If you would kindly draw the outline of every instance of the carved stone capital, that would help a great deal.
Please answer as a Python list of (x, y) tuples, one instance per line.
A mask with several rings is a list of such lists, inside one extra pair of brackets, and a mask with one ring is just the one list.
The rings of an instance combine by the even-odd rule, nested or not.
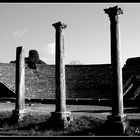
[(61, 31), (63, 29), (67, 28), (67, 25), (63, 23), (59, 22), (55, 23), (51, 25), (54, 26), (55, 29)]
[(107, 9), (104, 9), (105, 13), (109, 15), (108, 16), (110, 17), (110, 19), (121, 14), (123, 14), (123, 10), (117, 6), (113, 7), (111, 7)]

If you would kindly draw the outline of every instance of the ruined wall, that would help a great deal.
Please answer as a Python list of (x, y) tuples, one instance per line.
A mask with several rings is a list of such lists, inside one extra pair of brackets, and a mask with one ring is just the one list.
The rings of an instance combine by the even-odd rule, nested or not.
[[(95, 99), (102, 98), (111, 98), (111, 85), (110, 87), (111, 79), (111, 68), (110, 64), (103, 64), (101, 65), (66, 65), (66, 97), (69, 98), (91, 98)], [(25, 82), (26, 90), (25, 97), (28, 98), (40, 99), (43, 98), (55, 98), (55, 66), (53, 65), (44, 65), (38, 64), (36, 70), (32, 69), (29, 69), (26, 64), (25, 75)], [(15, 90), (15, 64), (0, 64), (0, 82), (5, 83), (12, 89)]]

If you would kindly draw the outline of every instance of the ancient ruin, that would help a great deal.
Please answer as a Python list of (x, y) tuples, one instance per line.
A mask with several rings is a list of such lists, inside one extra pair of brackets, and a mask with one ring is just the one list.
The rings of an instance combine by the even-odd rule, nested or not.
[[(67, 99), (70, 101), (74, 101), (74, 103), (78, 103), (78, 101), (82, 101), (86, 104), (90, 100), (93, 104), (97, 103), (100, 105), (101, 102), (105, 100), (108, 105), (110, 100), (112, 101), (112, 107), (111, 114), (107, 116), (106, 122), (104, 123), (105, 133), (110, 134), (116, 135), (120, 134), (124, 134), (127, 126), (127, 122), (126, 115), (124, 112), (124, 99), (128, 99), (132, 101), (136, 100), (136, 95), (140, 98), (140, 71), (140, 64), (139, 62), (140, 58), (128, 59), (126, 64), (122, 69), (121, 64), (121, 51), (119, 25), (119, 16), (123, 14), (123, 10), (117, 6), (104, 9), (104, 13), (108, 14), (110, 21), (111, 50), (111, 64), (91, 65), (79, 65), (77, 66), (65, 65), (65, 51), (64, 34), (64, 30), (67, 26), (65, 23), (59, 22), (52, 24), (56, 31), (55, 36), (56, 51), (55, 54), (55, 65), (37, 64), (34, 69), (32, 68), (26, 67), (25, 63), (24, 50), (22, 46), (17, 47), (16, 52), (16, 61), (8, 66), (9, 70), (10, 76), (1, 68), (7, 66), (0, 63), (1, 83), (1, 89), (4, 89), (9, 95), (9, 97), (15, 96), (15, 108), (12, 112), (15, 120), (21, 121), (26, 112), (25, 105), (25, 98), (32, 100), (38, 99), (42, 103), (46, 98), (46, 101), (51, 100), (55, 101), (55, 112), (51, 112), (50, 122), (54, 129), (58, 128), (63, 129), (68, 127), (73, 119), (71, 113), (67, 109), (66, 103)], [(134, 68), (134, 61), (138, 68)], [(25, 69), (27, 78), (25, 83)], [(11, 82), (14, 78), (16, 83)], [(15, 71), (10, 70), (9, 68), (14, 69), (15, 67)], [(11, 88), (14, 84), (15, 89)], [(14, 71), (16, 76), (13, 76)], [(11, 80), (10, 83), (7, 79)], [(3, 77), (7, 77), (4, 79)], [(12, 77), (11, 79), (8, 77)], [(45, 86), (45, 90), (43, 89)]]
[(17, 116), (17, 119), (21, 119), (23, 116), (25, 112), (25, 68), (24, 55), (24, 51), (22, 46), (18, 47), (17, 46), (16, 55), (16, 84), (15, 82), (16, 90), (16, 95), (15, 110), (13, 110), (13, 114), (16, 118)]
[(56, 31), (56, 49), (55, 64), (56, 62), (55, 69), (55, 78), (56, 92), (55, 90), (56, 98), (56, 108), (55, 112), (52, 113), (52, 121), (53, 119), (57, 128), (57, 125), (63, 128), (67, 127), (70, 123), (70, 118), (71, 113), (66, 111), (66, 90), (65, 75), (65, 71), (64, 54), (64, 29), (67, 27), (66, 24), (59, 22), (58, 22), (54, 24), (53, 25)]
[(113, 7), (111, 7), (107, 9), (104, 9), (105, 13), (108, 14), (108, 15), (110, 19), (110, 23), (111, 39), (111, 55), (112, 73), (113, 78), (112, 89), (112, 115), (109, 115), (108, 118), (109, 123), (111, 123), (111, 125), (114, 125), (116, 130), (118, 131), (122, 131), (124, 134), (125, 128), (125, 121), (124, 121), (126, 116), (123, 111), (123, 88), (122, 84), (123, 84), (122, 80), (122, 76), (121, 59), (121, 49), (119, 35), (119, 15), (124, 13), (123, 12), (122, 9), (117, 6)]

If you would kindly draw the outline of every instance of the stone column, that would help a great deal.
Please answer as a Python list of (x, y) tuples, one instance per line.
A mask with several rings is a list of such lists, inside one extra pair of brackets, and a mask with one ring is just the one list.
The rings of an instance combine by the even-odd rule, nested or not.
[(22, 118), (22, 117), (25, 112), (25, 96), (24, 98), (25, 94), (25, 66), (24, 55), (24, 51), (22, 46), (18, 47), (17, 46), (16, 53), (16, 84), (15, 82), (16, 86), (16, 97), (15, 110), (13, 110), (13, 115), (17, 117), (18, 119), (21, 118)]
[(66, 109), (66, 88), (65, 75), (65, 71), (64, 54), (64, 29), (68, 26), (63, 23), (59, 22), (58, 22), (54, 24), (53, 25), (56, 31), (56, 43), (55, 60), (55, 64), (56, 62), (55, 69), (55, 78), (56, 90), (55, 94), (56, 98), (56, 110), (52, 114), (53, 121), (55, 125), (55, 127), (63, 128), (67, 127), (70, 123), (70, 112), (67, 112)]
[[(111, 56), (112, 74), (113, 78), (112, 85), (112, 115), (108, 116), (108, 118), (109, 122), (113, 122), (111, 123), (115, 125), (115, 128), (114, 126), (116, 132), (117, 128), (118, 127), (119, 127), (118, 129), (123, 131), (124, 133), (125, 127), (125, 122), (124, 122), (126, 115), (124, 115), (123, 108), (123, 93), (122, 76), (121, 59), (121, 52), (119, 29), (119, 15), (124, 13), (123, 12), (122, 9), (117, 6), (113, 7), (111, 7), (107, 9), (104, 9), (105, 13), (108, 14), (110, 21), (111, 40)], [(120, 124), (118, 125), (115, 124)], [(121, 128), (123, 129), (120, 129)]]

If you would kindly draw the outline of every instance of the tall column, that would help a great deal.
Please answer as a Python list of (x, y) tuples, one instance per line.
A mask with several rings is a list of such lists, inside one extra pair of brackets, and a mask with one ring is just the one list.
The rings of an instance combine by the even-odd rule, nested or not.
[[(118, 125), (121, 126), (123, 132), (124, 130), (125, 124), (124, 122), (126, 115), (124, 115), (123, 108), (123, 93), (122, 76), (121, 59), (121, 51), (119, 29), (119, 15), (124, 13), (123, 12), (122, 9), (117, 6), (113, 7), (111, 7), (107, 9), (104, 9), (105, 13), (108, 14), (110, 20), (110, 24), (111, 40), (111, 56), (112, 74), (113, 78), (112, 85), (112, 115), (108, 116), (108, 120), (114, 124), (120, 124)], [(117, 126), (114, 128), (117, 129)], [(120, 127), (119, 127), (119, 130), (121, 130)]]
[(56, 63), (55, 68), (55, 72), (56, 80), (55, 78), (56, 82), (55, 80), (56, 86), (56, 112), (65, 112), (66, 110), (66, 91), (65, 87), (66, 89), (65, 82), (65, 72), (64, 55), (64, 30), (67, 26), (66, 25), (61, 23), (62, 22), (60, 22), (53, 24), (53, 25), (56, 30), (56, 46), (55, 61)]
[(67, 26), (66, 24), (59, 22), (58, 22), (54, 24), (53, 25), (56, 31), (56, 44), (55, 61), (56, 65), (55, 66), (55, 78), (56, 90), (55, 94), (56, 98), (56, 108), (55, 112), (52, 113), (52, 118), (53, 116), (56, 126), (54, 127), (60, 127), (64, 128), (68, 126), (70, 122), (70, 112), (67, 112), (66, 109), (66, 88), (65, 75), (65, 71), (64, 54), (64, 30)]
[(25, 96), (24, 98), (25, 94), (25, 68), (24, 55), (24, 51), (22, 46), (18, 47), (17, 46), (16, 53), (16, 84), (15, 82), (16, 86), (16, 97), (15, 110), (13, 110), (13, 115), (17, 116), (17, 118), (21, 118), (23, 116), (25, 109)]

